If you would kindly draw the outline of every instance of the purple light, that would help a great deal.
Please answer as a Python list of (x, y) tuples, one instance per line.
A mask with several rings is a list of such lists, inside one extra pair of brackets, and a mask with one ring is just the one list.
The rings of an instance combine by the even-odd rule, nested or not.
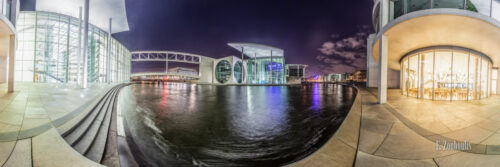
[(269, 63), (266, 63), (267, 69), (266, 67), (266, 71), (270, 71), (271, 68), (273, 70), (271, 71), (276, 71), (281, 72), (282, 70), (282, 64), (280, 63), (273, 62), (271, 67), (271, 63), (267, 62)]
[(318, 83), (315, 83), (313, 86), (312, 103), (312, 108), (315, 114), (319, 114), (319, 112), (321, 108), (321, 96), (320, 87)]

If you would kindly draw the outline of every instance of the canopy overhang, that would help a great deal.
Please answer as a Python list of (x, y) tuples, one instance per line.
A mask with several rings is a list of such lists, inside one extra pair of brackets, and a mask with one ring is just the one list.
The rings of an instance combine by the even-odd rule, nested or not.
[[(109, 19), (112, 18), (112, 33), (116, 33), (130, 30), (127, 19), (125, 4), (125, 0), (91, 0), (89, 6), (89, 23), (98, 27), (103, 30), (107, 32), (109, 31)], [(84, 6), (84, 0), (36, 0), (36, 11), (42, 11), (53, 12), (79, 18), (79, 8)]]
[(400, 60), (403, 56), (412, 51), (421, 48), (433, 46), (456, 46), (468, 48), (483, 53), (487, 56), (492, 59), (494, 66), (500, 65), (500, 22), (484, 15), (463, 10), (449, 9), (430, 9), (412, 13), (399, 18), (393, 21), (382, 30), (376, 37), (373, 46), (372, 55), (377, 62), (379, 58), (379, 42), (381, 33), (388, 38), (388, 67), (395, 70), (400, 70)]
[(271, 57), (271, 52), (273, 57), (284, 57), (284, 52), (282, 49), (267, 45), (252, 43), (228, 43), (228, 45), (237, 50), (241, 52), (243, 51), (244, 55), (248, 56), (249, 57), (258, 57), (256, 58), (265, 57)]

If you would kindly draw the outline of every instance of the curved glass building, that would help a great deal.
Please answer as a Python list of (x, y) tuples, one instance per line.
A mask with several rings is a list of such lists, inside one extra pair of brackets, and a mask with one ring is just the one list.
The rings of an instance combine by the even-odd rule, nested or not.
[[(80, 19), (70, 16), (56, 13), (35, 11), (31, 12), (27, 11), (20, 13), (17, 23), (18, 38), (18, 44), (15, 62), (15, 80), (27, 82), (42, 82), (77, 83), (83, 71), (81, 58), (79, 54), (80, 43), (84, 39), (81, 26), (83, 26)], [(107, 32), (89, 23), (88, 41), (87, 82), (92, 83), (101, 83), (106, 82), (108, 62), (110, 60), (110, 82), (121, 82), (128, 81), (130, 76), (130, 51), (115, 39), (108, 40), (109, 36)], [(110, 52), (106, 53), (109, 46)]]
[(286, 68), (284, 56), (284, 52), (282, 49), (271, 46), (259, 44), (251, 43), (229, 43), (228, 45), (237, 50), (241, 52), (241, 59), (243, 59), (245, 63), (243, 63), (243, 76), (242, 82), (249, 84), (287, 84), (286, 75)]
[(500, 61), (500, 48), (497, 43), (500, 42), (500, 1), (491, 0), (376, 0), (373, 10), (372, 21), (376, 33), (371, 35), (368, 40), (368, 87), (379, 87), (379, 103), (385, 103), (387, 96), (387, 87), (400, 87), (402, 95), (424, 99), (437, 100), (477, 100), (488, 97), (492, 94), (497, 94), (497, 90), (500, 86), (497, 81), (498, 72), (497, 68)]

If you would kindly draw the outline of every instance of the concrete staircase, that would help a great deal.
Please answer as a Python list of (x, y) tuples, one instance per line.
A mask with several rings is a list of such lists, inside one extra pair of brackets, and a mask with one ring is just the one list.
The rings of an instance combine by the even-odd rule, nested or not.
[[(114, 108), (115, 100), (119, 91), (123, 87), (127, 84), (122, 84), (114, 87), (98, 100), (96, 104), (87, 112), (83, 114), (82, 118), (75, 122), (72, 127), (63, 132), (62, 136), (67, 143), (71, 146), (78, 152), (89, 159), (97, 163), (102, 163), (103, 159), (106, 149), (117, 149), (115, 148), (106, 148), (108, 140), (108, 135), (111, 125)], [(109, 141), (112, 142), (117, 142), (115, 141)]]

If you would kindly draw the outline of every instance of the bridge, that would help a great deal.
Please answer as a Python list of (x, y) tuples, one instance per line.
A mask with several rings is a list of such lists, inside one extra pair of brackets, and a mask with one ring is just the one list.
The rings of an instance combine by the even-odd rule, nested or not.
[(131, 76), (132, 80), (149, 81), (182, 81), (193, 80), (197, 80), (201, 77), (198, 75), (189, 74), (181, 73), (177, 73), (153, 72), (149, 72), (147, 73), (137, 73), (131, 74)]
[(133, 62), (146, 61), (161, 61), (170, 62), (190, 63), (191, 64), (200, 64), (203, 56), (195, 54), (181, 52), (167, 51), (138, 51), (136, 52), (132, 52), (132, 58), (131, 58)]
[[(172, 51), (136, 51), (131, 53), (132, 54), (131, 59), (132, 62), (165, 62), (165, 68), (164, 72), (154, 72), (140, 73), (132, 74), (132, 80), (138, 80), (161, 81), (173, 81), (178, 80), (182, 81), (193, 80), (198, 80), (205, 83), (210, 83), (212, 80), (212, 63), (216, 59), (196, 54), (182, 52)], [(189, 64), (198, 65), (198, 70), (197, 74), (191, 73), (185, 73), (178, 71), (174, 72), (169, 70), (169, 62), (174, 63), (187, 63)]]

